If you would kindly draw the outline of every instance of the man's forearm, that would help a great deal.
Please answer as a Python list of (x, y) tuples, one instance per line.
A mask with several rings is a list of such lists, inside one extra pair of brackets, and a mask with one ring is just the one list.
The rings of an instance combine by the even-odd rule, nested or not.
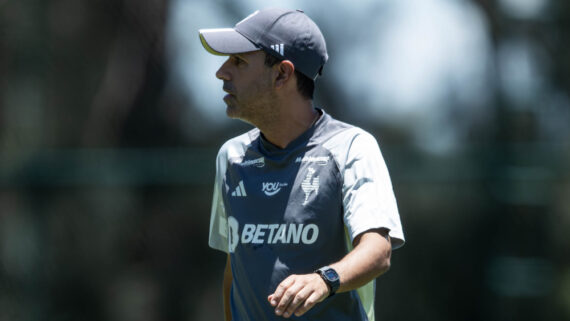
[(387, 231), (381, 230), (374, 232), (370, 232), (364, 233), (357, 238), (354, 243), (354, 249), (338, 262), (330, 265), (339, 275), (341, 283), (338, 292), (350, 291), (358, 288), (362, 286), (386, 272), (390, 268), (391, 244)]
[[(330, 265), (339, 275), (341, 284), (337, 292), (343, 292), (353, 290), (367, 283), (388, 270), (390, 265), (391, 245), (387, 230), (383, 229), (366, 231), (355, 238), (353, 244), (355, 248), (339, 261)], [(287, 318), (292, 315), (301, 316), (316, 304), (324, 300), (329, 294), (328, 286), (322, 278), (316, 273), (310, 273), (301, 275), (291, 275), (280, 283), (274, 293), (269, 295), (267, 299), (274, 308), (277, 315)]]

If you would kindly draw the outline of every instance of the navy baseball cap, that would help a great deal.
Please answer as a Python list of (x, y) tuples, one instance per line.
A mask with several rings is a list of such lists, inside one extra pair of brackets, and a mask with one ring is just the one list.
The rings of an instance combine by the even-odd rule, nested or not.
[(325, 40), (318, 26), (303, 12), (299, 10), (289, 10), (277, 8), (267, 8), (253, 13), (243, 20), (237, 23), (234, 28), (206, 29), (199, 30), (200, 41), (207, 51), (216, 55), (227, 55), (262, 50), (281, 60), (288, 60), (292, 62), (297, 70), (313, 80), (322, 73), (322, 69), (328, 58)]

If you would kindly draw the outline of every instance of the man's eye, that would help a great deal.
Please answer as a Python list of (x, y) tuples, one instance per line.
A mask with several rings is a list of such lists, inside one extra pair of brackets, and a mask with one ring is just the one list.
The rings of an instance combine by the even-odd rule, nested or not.
[(234, 61), (235, 65), (239, 65), (244, 63), (244, 60), (236, 56), (234, 56)]

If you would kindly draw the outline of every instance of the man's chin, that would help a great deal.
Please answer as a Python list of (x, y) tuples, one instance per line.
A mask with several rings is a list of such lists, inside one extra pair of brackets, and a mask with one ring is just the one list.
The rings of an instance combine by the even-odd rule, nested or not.
[(239, 118), (239, 115), (238, 108), (229, 104), (227, 104), (226, 111), (227, 116), (230, 118)]
[(239, 108), (236, 106), (235, 101), (231, 98), (233, 98), (233, 96), (228, 94), (228, 95), (225, 96), (223, 100), (225, 102), (226, 106), (226, 113), (228, 117), (232, 118), (236, 118), (238, 113)]
[(229, 118), (234, 119), (240, 120), (251, 125), (256, 126), (256, 125), (251, 122), (247, 116), (242, 113), (240, 113), (240, 110), (236, 107), (228, 105), (226, 109), (226, 113)]

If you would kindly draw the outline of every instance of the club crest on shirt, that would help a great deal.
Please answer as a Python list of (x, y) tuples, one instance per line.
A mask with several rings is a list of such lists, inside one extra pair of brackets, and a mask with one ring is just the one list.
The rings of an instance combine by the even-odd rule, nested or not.
[(303, 203), (304, 206), (308, 203), (309, 197), (313, 192), (317, 195), (318, 195), (319, 185), (319, 177), (313, 177), (316, 171), (311, 167), (309, 167), (305, 178), (301, 183), (301, 187), (305, 194), (305, 199)]

